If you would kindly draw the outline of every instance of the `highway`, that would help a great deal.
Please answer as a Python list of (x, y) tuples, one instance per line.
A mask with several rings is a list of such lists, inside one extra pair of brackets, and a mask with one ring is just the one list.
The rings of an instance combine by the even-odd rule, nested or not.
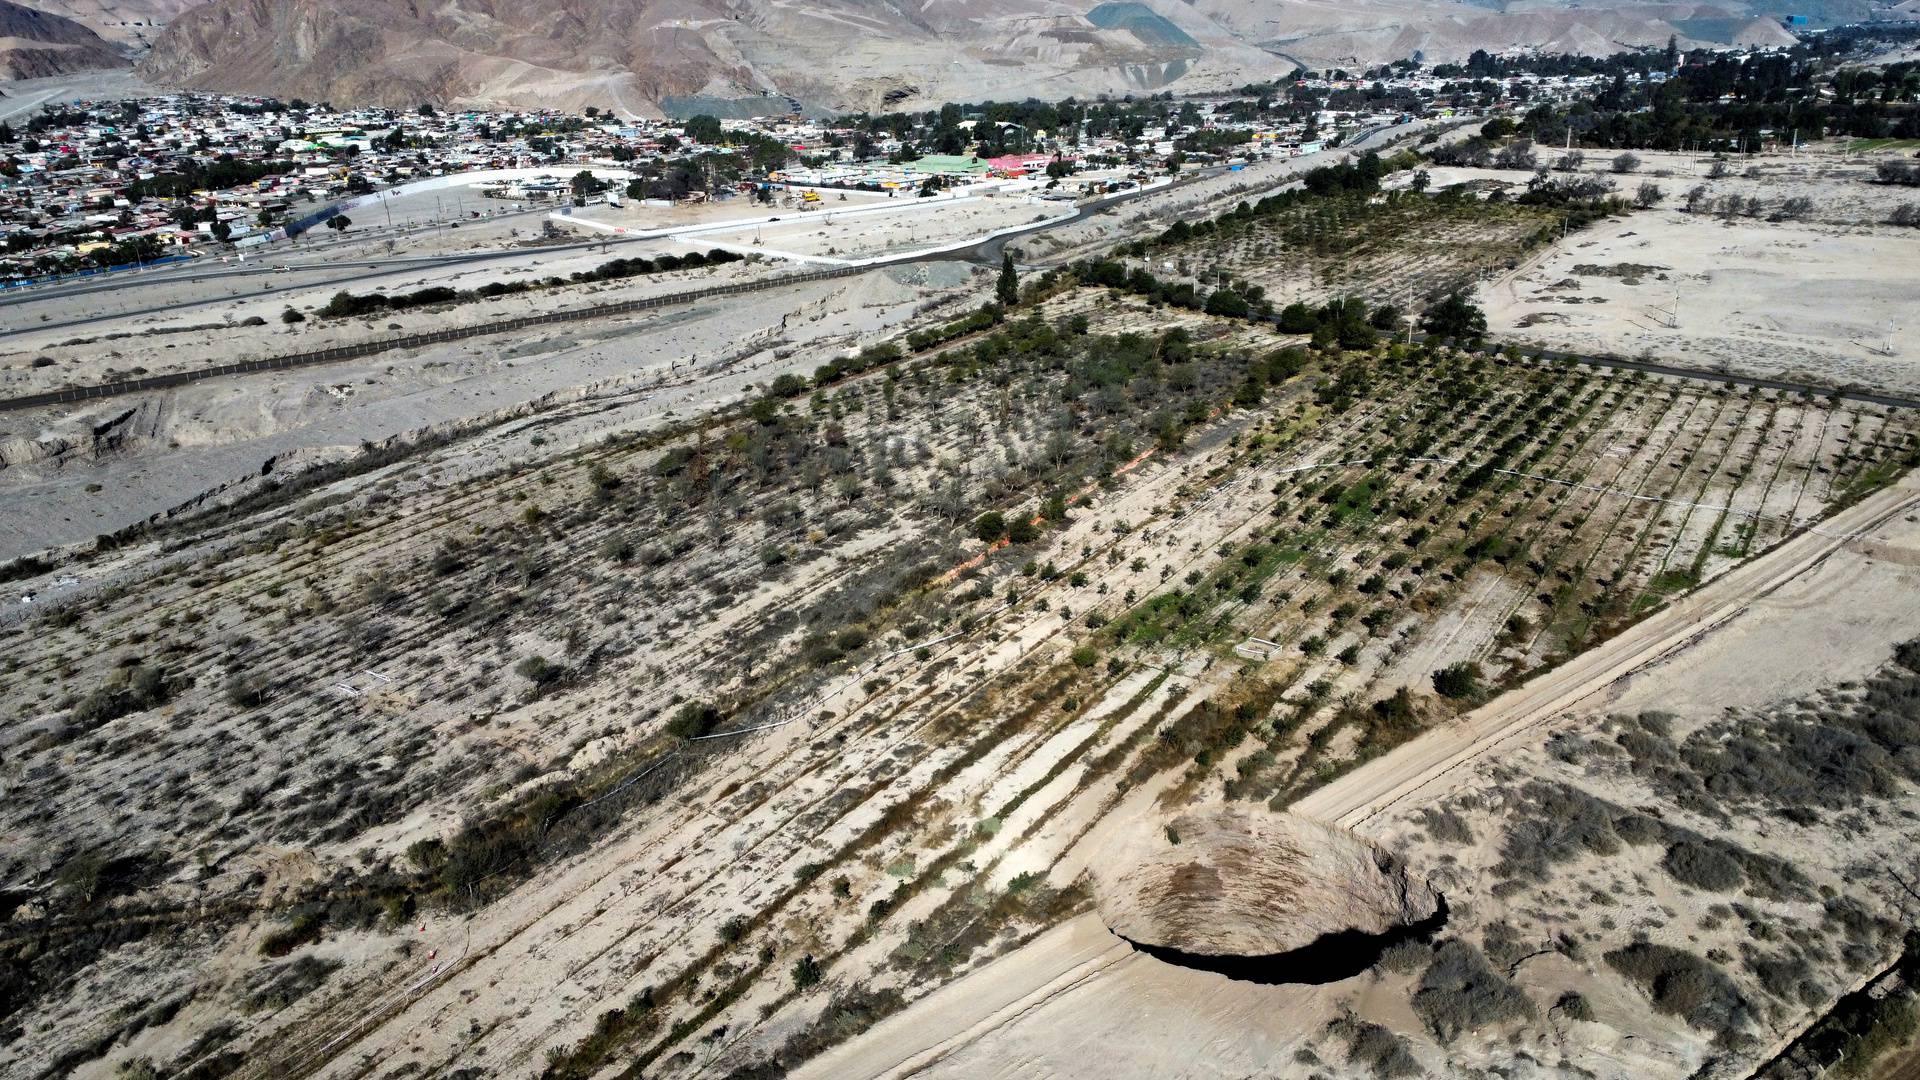
[[(293, 269), (278, 272), (270, 260), (254, 266), (204, 270), (190, 275), (158, 271), (145, 280), (77, 285), (52, 294), (38, 292), (31, 298), (10, 298), (19, 303), (162, 285), (267, 276), (262, 292), (284, 287), (310, 289), (349, 285), (394, 275), (492, 263), (532, 260), (635, 243), (658, 243), (656, 236), (570, 242), (537, 248), (404, 258), (284, 263)], [(0, 399), (0, 412), (159, 390), (254, 370), (280, 370), (331, 362), (418, 343), (420, 334), (343, 348)], [(1143, 197), (1161, 195), (1229, 171), (1225, 165), (1194, 170), (1168, 185), (1134, 189), (1083, 203), (1072, 214), (1043, 221), (965, 247), (932, 253), (910, 253), (876, 260), (840, 271), (845, 274), (923, 262), (968, 261), (997, 267), (1007, 244), (1044, 230), (1063, 227)], [(134, 309), (56, 321), (22, 323), (0, 329), (0, 338), (26, 333), (81, 327), (102, 322), (231, 302), (238, 293), (193, 300), (156, 303)], [(1328, 162), (1335, 155), (1375, 148), (1397, 134), (1411, 134), (1416, 128), (1365, 128), (1341, 148), (1289, 160), (1281, 175), (1272, 178), (1270, 191), (1285, 188), (1298, 173)], [(639, 308), (696, 302), (705, 298), (780, 287), (833, 274), (807, 273), (781, 276), (743, 285), (684, 292), (639, 303)], [(450, 340), (511, 329), (512, 324), (456, 327), (439, 336)], [(597, 308), (559, 316), (567, 319), (598, 316)]]
[[(213, 264), (209, 259), (121, 274), (111, 279), (32, 287), (0, 295), (0, 310), (56, 300), (170, 285), (263, 279), (262, 292), (288, 287), (317, 288), (358, 284), (395, 274), (528, 260), (529, 256), (565, 255), (625, 244), (658, 242), (658, 236), (571, 242), (532, 248), (444, 255), (333, 260), (326, 257), (324, 246), (259, 251), (251, 265)], [(1031, 229), (986, 241), (974, 247), (927, 256), (892, 259), (877, 265), (919, 261), (966, 260), (996, 266), (1006, 242), (1038, 230), (1063, 226), (1144, 195), (1168, 192), (1170, 186), (1125, 192), (1084, 204), (1075, 215), (1033, 225)], [(82, 327), (98, 321), (174, 312), (233, 301), (243, 293), (230, 292), (197, 300), (165, 302), (99, 315), (0, 326), (0, 338), (31, 332)], [(1315, 167), (1340, 154), (1374, 148), (1382, 134), (1399, 132), (1398, 128), (1361, 128), (1344, 146), (1293, 160), (1289, 175)], [(1175, 188), (1228, 171), (1226, 166), (1214, 166), (1184, 174), (1175, 184)], [(547, 207), (498, 213), (484, 220), (548, 213)], [(362, 244), (383, 234), (374, 231), (331, 246)], [(396, 236), (445, 230), (436, 224), (395, 232)]]

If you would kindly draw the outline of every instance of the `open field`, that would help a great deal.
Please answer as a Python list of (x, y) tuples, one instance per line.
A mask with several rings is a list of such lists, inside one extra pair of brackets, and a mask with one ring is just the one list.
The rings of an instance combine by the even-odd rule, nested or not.
[(1579, 352), (1657, 358), (1703, 369), (1765, 375), (1840, 386), (1862, 386), (1910, 392), (1920, 387), (1920, 328), (1911, 314), (1911, 299), (1920, 289), (1920, 234), (1893, 226), (1851, 227), (1720, 219), (1657, 209), (1595, 225), (1545, 256), (1481, 288), (1491, 332), (1510, 340)]
[(789, 255), (815, 259), (854, 261), (940, 247), (997, 231), (1071, 214), (1071, 207), (1014, 196), (988, 197), (968, 201), (928, 200), (919, 203), (893, 200), (896, 205), (883, 212), (876, 209), (853, 215), (836, 214), (837, 202), (800, 214), (788, 215), (778, 222), (733, 232), (702, 233), (686, 241), (694, 247), (707, 243), (742, 252), (764, 251), (773, 255)]
[[(0, 506), (0, 558), (79, 543), (161, 514), (225, 498), (311, 465), (353, 458), (365, 444), (381, 445), (498, 418), (540, 414), (542, 406), (628, 393), (645, 397), (611, 413), (583, 406), (581, 418), (562, 424), (549, 417), (529, 419), (518, 442), (544, 434), (556, 441), (601, 436), (619, 426), (670, 423), (728, 401), (786, 371), (808, 372), (830, 357), (870, 341), (899, 320), (964, 298), (974, 290), (965, 267), (902, 268), (680, 309), (558, 327), (514, 340), (485, 339), (382, 354), (354, 362), (191, 384), (173, 390), (72, 408), (8, 414), (0, 423), (5, 499)], [(430, 312), (397, 316), (413, 326), (430, 325)], [(467, 305), (476, 320), (494, 304)]]
[[(10, 961), (31, 991), (6, 1068), (30, 1076), (137, 1060), (251, 1076), (472, 1067), (573, 1077), (628, 1067), (663, 1076), (718, 1075), (774, 1057), (792, 1065), (1086, 905), (1071, 852), (1104, 819), (1195, 799), (1284, 807), (1466, 707), (1489, 687), (1560, 661), (1886, 481), (1913, 437), (1905, 414), (1424, 348), (1338, 356), (1275, 352), (1268, 330), (1070, 288), (1039, 302), (1036, 318), (728, 417), (648, 430), (621, 420), (637, 399), (593, 402), (612, 439), (536, 441), (541, 418), (434, 446), (301, 494), (263, 496), (85, 568), (103, 586), (7, 632), (8, 757), (43, 797), (8, 807), (9, 881), (44, 881), (15, 907)], [(1040, 525), (978, 561), (982, 512)], [(1469, 661), (1482, 666), (1453, 699), (1435, 694), (1434, 671)]]

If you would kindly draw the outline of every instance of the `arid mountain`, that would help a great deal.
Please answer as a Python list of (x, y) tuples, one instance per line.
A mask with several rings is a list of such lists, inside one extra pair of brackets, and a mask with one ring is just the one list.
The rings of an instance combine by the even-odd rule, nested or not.
[(171, 25), (143, 69), (153, 79), (192, 87), (256, 91), (401, 105), (419, 101), (596, 104), (634, 113), (655, 113), (677, 99), (793, 98), (820, 107), (880, 107), (1031, 92), (1053, 94), (1158, 89), (1176, 80), (1271, 74), (1285, 64), (1190, 13), (1170, 20), (1135, 2), (1073, 7), (1048, 0), (912, 0), (900, 4), (853, 0), (800, 4), (776, 0), (532, 0), (511, 5), (488, 0), (454, 0), (430, 8), (382, 0), (224, 0), (190, 12)]
[(137, 46), (149, 45), (167, 24), (181, 13), (201, 4), (205, 0), (34, 0), (29, 6), (38, 10), (65, 17), (93, 31), (109, 41)]
[(1042, 0), (697, 0), (451, 0), (431, 6), (388, 0), (216, 0), (182, 15), (170, 25), (141, 70), (155, 81), (201, 89), (275, 93), (344, 102), (598, 105), (637, 115), (688, 109), (765, 113), (763, 98), (789, 98), (818, 108), (914, 108), (955, 100), (1219, 87), (1283, 73), (1296, 61), (1313, 66), (1374, 63), (1420, 53), (1431, 60), (1461, 59), (1476, 48), (1603, 53), (1680, 38), (1683, 44), (1787, 42), (1792, 38), (1741, 0), (1721, 4), (1491, 5), (1454, 0), (1195, 0), (1161, 3)]
[(1745, 3), (1597, 3), (1571, 6), (1548, 0), (1517, 0), (1505, 3), (1446, 4), (1423, 0), (1380, 0), (1336, 3), (1325, 0), (1286, 0), (1277, 4), (1247, 0), (1192, 0), (1195, 10), (1248, 41), (1317, 67), (1365, 65), (1417, 55), (1432, 61), (1458, 60), (1476, 49), (1602, 55), (1634, 48), (1658, 48), (1671, 36), (1693, 46), (1791, 44), (1794, 38), (1776, 21)]
[(43, 77), (85, 70), (124, 67), (127, 61), (119, 51), (91, 30), (68, 19), (4, 0), (0, 0), (0, 77), (11, 80)]

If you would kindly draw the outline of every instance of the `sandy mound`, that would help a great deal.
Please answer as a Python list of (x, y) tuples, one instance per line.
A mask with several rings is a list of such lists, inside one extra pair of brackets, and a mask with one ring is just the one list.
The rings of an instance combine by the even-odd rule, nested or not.
[(1264, 956), (1305, 947), (1325, 935), (1348, 931), (1379, 934), (1428, 918), (1438, 909), (1439, 897), (1427, 884), (1409, 876), (1386, 852), (1348, 832), (1304, 818), (1241, 808), (1218, 807), (1120, 824), (1099, 845), (1090, 861), (1098, 910), (1109, 929), (1131, 942), (1205, 955)]

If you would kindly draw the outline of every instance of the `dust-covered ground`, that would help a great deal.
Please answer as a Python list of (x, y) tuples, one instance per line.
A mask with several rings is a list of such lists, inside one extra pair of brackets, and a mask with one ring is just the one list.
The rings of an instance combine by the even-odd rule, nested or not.
[(798, 256), (811, 259), (854, 261), (942, 247), (991, 233), (1071, 215), (1072, 207), (1015, 196), (986, 196), (976, 199), (911, 202), (855, 214), (835, 214), (836, 203), (828, 203), (801, 216), (784, 216), (780, 221), (734, 232), (711, 232), (688, 238), (695, 245), (708, 242), (736, 251)]
[[(1569, 661), (1855, 500), (1876, 498), (1912, 442), (1905, 413), (1423, 347), (1317, 354), (1281, 348), (1269, 329), (1056, 282), (1013, 322), (907, 356), (872, 350), (731, 414), (656, 422), (647, 387), (550, 405), (457, 437), (383, 451), (307, 485), (260, 491), (25, 580), (45, 597), (7, 636), (10, 785), (10, 855), (8, 1069), (30, 1075), (144, 1068), (251, 1076), (460, 1068), (573, 1077), (630, 1067), (669, 1077), (800, 1066), (860, 1029), (1087, 909), (1079, 847), (1102, 823), (1201, 801), (1279, 813), (1509, 684)], [(1226, 1060), (1333, 1044), (1318, 1022), (1233, 1043)], [(1650, 1046), (1671, 1025), (1643, 1006), (1619, 1020)], [(1502, 1062), (1498, 1018), (1472, 1023), (1474, 1052)], [(1378, 1002), (1412, 1034), (1404, 982), (1387, 981)], [(1290, 1017), (1251, 997), (1236, 1016), (1278, 1031)], [(1182, 971), (1176, 990), (1226, 1001), (1207, 979)], [(1331, 1009), (1345, 991), (1331, 982), (1308, 994)], [(1457, 926), (1482, 909), (1454, 890)], [(1145, 1032), (1152, 1009), (1110, 1012)]]
[[(1913, 297), (1920, 294), (1920, 230), (1885, 223), (1893, 207), (1920, 201), (1913, 189), (1873, 183), (1873, 159), (1824, 151), (1793, 158), (1781, 154), (1730, 161), (1723, 178), (1710, 178), (1712, 159), (1648, 153), (1636, 174), (1611, 174), (1603, 159), (1587, 171), (1609, 176), (1628, 197), (1644, 182), (1663, 190), (1657, 207), (1596, 224), (1479, 289), (1491, 332), (1507, 340), (1584, 353), (1658, 359), (1701, 369), (1761, 375), (1828, 385), (1878, 388), (1907, 393), (1920, 389), (1920, 326), (1912, 315)], [(1487, 170), (1436, 170), (1436, 183), (1465, 179)], [(1790, 199), (1807, 199), (1805, 212), (1781, 216)], [(1528, 174), (1506, 172), (1505, 181), (1523, 188)], [(1690, 210), (1688, 191), (1703, 189)], [(1542, 149), (1543, 164), (1555, 155)]]
[[(575, 397), (634, 391), (648, 399), (627, 409), (625, 423), (689, 414), (733, 400), (743, 389), (789, 371), (808, 372), (838, 352), (870, 340), (900, 319), (962, 299), (969, 290), (967, 272), (956, 268), (906, 268), (603, 321), (563, 325), (512, 342), (487, 338), (385, 354), (354, 362), (190, 384), (174, 390), (70, 408), (11, 413), (0, 419), (0, 550), (5, 558), (90, 539), (262, 477), (354, 455), (365, 445)], [(430, 326), (432, 314), (410, 313), (399, 318)]]
[[(735, 1077), (899, 1074), (1733, 1075), (1757, 1062), (1898, 951), (1899, 898), (1871, 872), (1911, 841), (1913, 608), (1916, 418), (1904, 408), (1356, 334), (1307, 349), (1261, 320), (1223, 317), (1054, 274), (1028, 273), (1016, 307), (984, 306), (993, 275), (931, 264), (350, 367), (186, 389), (113, 416), (67, 415), (10, 444), (8, 524), (23, 554), (187, 501), (189, 510), (10, 564), (0, 631), (0, 833), (0, 1068), (12, 1075)], [(1109, 822), (1148, 826), (1191, 807), (1320, 818), (1383, 872), (1418, 875), (1446, 897), (1443, 925), (1328, 953), (1273, 986), (1135, 953), (1098, 924), (1088, 860)], [(1511, 228), (1458, 264), (1471, 274), (1510, 255)], [(1372, 239), (1355, 264), (1400, 273)]]

